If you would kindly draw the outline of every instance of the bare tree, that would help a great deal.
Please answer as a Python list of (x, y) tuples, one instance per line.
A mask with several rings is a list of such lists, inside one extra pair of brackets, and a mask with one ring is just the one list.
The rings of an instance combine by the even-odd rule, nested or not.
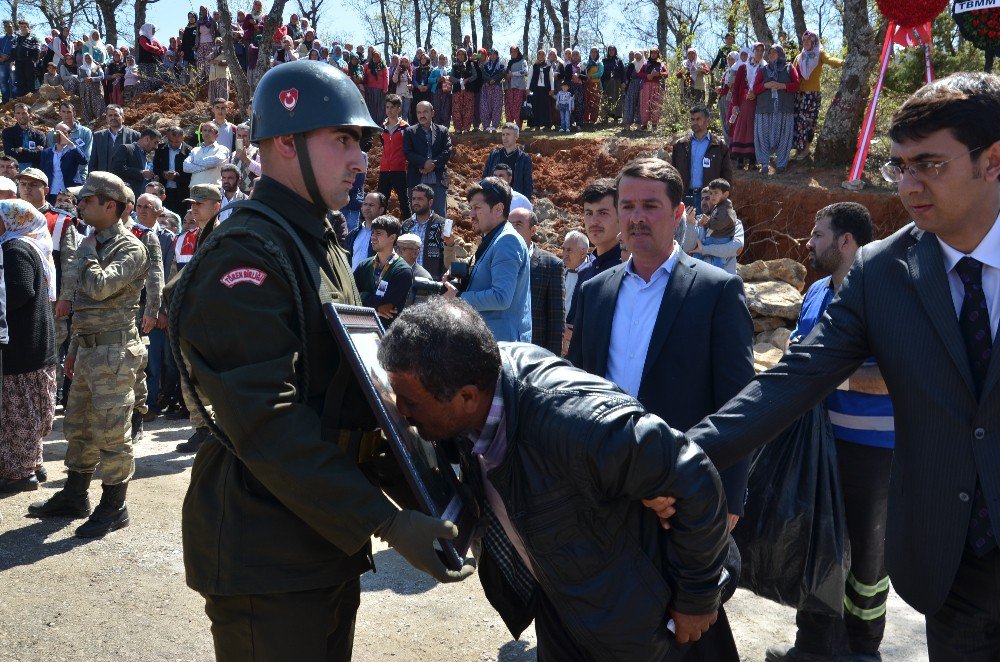
[(117, 17), (116, 13), (125, 0), (96, 0), (97, 9), (99, 10), (99, 15), (103, 21), (103, 34), (105, 43), (112, 45), (117, 45), (118, 37)]
[(310, 22), (310, 26), (318, 27), (322, 10), (326, 0), (297, 0), (300, 18), (307, 18)]
[(560, 19), (555, 10), (553, 4), (553, 0), (541, 0), (548, 19), (552, 26), (552, 37), (551, 41), (552, 47), (557, 49), (561, 56), (564, 28)]
[(84, 12), (85, 8), (91, 6), (93, 0), (23, 0), (23, 6), (38, 11), (48, 23), (52, 29), (60, 29), (64, 27), (71, 27), (76, 24), (77, 17)]
[(488, 51), (493, 48), (492, 14), (493, 6), (492, 0), (480, 0), (480, 12), (482, 31), (482, 39), (481, 43), (482, 47)]
[[(422, 21), (420, 0), (414, 0), (413, 6), (415, 29), (415, 42), (418, 49), (421, 45), (421, 23)], [(418, 62), (413, 64), (419, 64)]]
[(838, 165), (849, 164), (852, 160), (870, 89), (870, 79), (879, 57), (881, 41), (885, 30), (884, 25), (876, 36), (868, 17), (868, 6), (866, 0), (844, 0), (843, 33), (847, 51), (838, 90), (825, 116), (823, 127), (817, 142), (816, 158), (820, 161)]
[(802, 35), (807, 29), (803, 0), (791, 0), (792, 13), (795, 31), (795, 38), (797, 43), (801, 46), (801, 39)]
[(765, 0), (747, 0), (749, 12), (755, 35), (758, 41), (763, 42), (766, 46), (770, 46), (774, 41), (774, 36), (768, 24), (767, 17), (767, 9), (765, 4)]
[(475, 0), (469, 0), (469, 17), (471, 29), (471, 42), (474, 49), (478, 49), (478, 38), (475, 14)]
[[(245, 109), (252, 98), (252, 92), (245, 72), (239, 65), (235, 51), (232, 30), (227, 29), (221, 31), (226, 58), (230, 75), (235, 87), (239, 109)], [(218, 0), (219, 22), (226, 27), (232, 25), (232, 16), (229, 6), (228, 0)]]
[(449, 19), (450, 29), (451, 48), (455, 49), (461, 46), (463, 40), (462, 29), (462, 0), (446, 0), (447, 4), (447, 14)]
[(533, 3), (533, 0), (525, 0), (525, 14), (522, 39), (522, 53), (527, 59), (529, 54), (529, 43), (531, 23)]

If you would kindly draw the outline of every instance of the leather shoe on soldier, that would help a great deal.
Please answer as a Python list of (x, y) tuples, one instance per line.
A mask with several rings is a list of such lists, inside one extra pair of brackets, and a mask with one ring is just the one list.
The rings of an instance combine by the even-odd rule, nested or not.
[(190, 418), (190, 415), (186, 408), (181, 407), (164, 415), (166, 419), (173, 420), (185, 420)]
[(830, 655), (809, 653), (800, 650), (793, 646), (768, 647), (765, 656), (765, 662), (851, 662), (852, 658), (840, 655)]
[(138, 412), (133, 411), (131, 418), (131, 435), (132, 443), (134, 444), (138, 442), (143, 432), (143, 414)]
[(180, 443), (176, 447), (176, 451), (180, 453), (196, 453), (204, 442), (211, 434), (208, 429), (209, 428), (198, 428), (192, 436), (185, 442)]
[(147, 412), (146, 414), (142, 415), (142, 422), (149, 423), (155, 421), (158, 415), (157, 411), (151, 408)]
[(10, 494), (29, 491), (33, 491), (39, 489), (39, 482), (35, 475), (15, 480), (11, 479), (0, 479), (0, 494)]

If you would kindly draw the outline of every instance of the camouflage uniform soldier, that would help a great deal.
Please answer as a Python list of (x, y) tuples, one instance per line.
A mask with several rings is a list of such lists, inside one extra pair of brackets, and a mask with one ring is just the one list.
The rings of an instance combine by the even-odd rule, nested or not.
[[(47, 501), (29, 506), (29, 515), (39, 517), (65, 516), (77, 518), (90, 515), (90, 519), (75, 531), (78, 537), (99, 537), (130, 523), (125, 500), (127, 485), (134, 472), (130, 427), (136, 371), (140, 368), (144, 351), (135, 323), (140, 294), (150, 263), (146, 248), (119, 220), (127, 199), (125, 182), (113, 174), (99, 171), (90, 174), (79, 194), (79, 214), (95, 231), (80, 243), (77, 254), (79, 276), (75, 295), (72, 338), (64, 369), (74, 379), (67, 405), (64, 426), (67, 442), (66, 465), (69, 473), (65, 487)], [(103, 491), (101, 501), (91, 515), (88, 494), (89, 481), (99, 463), (102, 468)]]

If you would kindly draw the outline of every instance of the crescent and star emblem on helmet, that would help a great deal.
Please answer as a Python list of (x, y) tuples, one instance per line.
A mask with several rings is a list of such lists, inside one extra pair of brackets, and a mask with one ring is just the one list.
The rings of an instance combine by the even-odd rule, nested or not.
[(297, 104), (299, 96), (298, 90), (294, 88), (290, 89), (279, 92), (279, 100), (284, 108), (289, 111), (293, 111)]

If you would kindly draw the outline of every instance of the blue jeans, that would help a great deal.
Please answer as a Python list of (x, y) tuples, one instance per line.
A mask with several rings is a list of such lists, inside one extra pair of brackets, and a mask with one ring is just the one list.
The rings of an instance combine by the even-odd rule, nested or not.
[(0, 64), (0, 93), (2, 93), (2, 103), (7, 103), (14, 95), (12, 72), (10, 62)]
[(568, 131), (571, 126), (571, 115), (572, 111), (568, 108), (564, 109), (560, 108), (559, 110), (561, 123), (561, 128)]
[[(733, 237), (713, 237), (709, 236), (702, 239), (702, 246), (723, 244), (733, 241)], [(702, 260), (722, 269), (725, 269), (725, 267), (727, 260), (724, 258), (706, 255), (700, 255)]]
[(167, 348), (166, 334), (164, 330), (156, 328), (148, 334), (149, 342), (148, 362), (146, 371), (147, 393), (147, 404), (151, 410), (158, 411), (159, 407), (157, 403), (160, 392), (160, 380), (166, 358)]

